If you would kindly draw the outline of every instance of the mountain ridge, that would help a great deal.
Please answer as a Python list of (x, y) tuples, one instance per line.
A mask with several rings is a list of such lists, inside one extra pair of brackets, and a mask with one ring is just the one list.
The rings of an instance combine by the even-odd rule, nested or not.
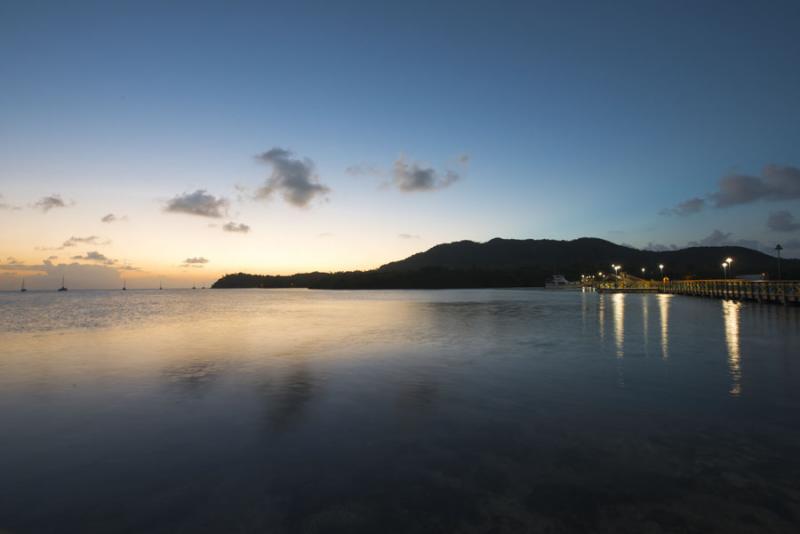
[[(390, 262), (371, 270), (328, 273), (316, 272), (282, 276), (237, 274), (224, 276), (214, 284), (214, 288), (247, 287), (299, 287), (340, 289), (495, 287), (529, 287), (542, 286), (546, 277), (558, 273), (573, 279), (600, 272), (610, 272), (612, 263), (622, 266), (622, 271), (648, 278), (661, 278), (661, 273), (657, 265), (664, 264), (664, 275), (675, 279), (694, 278), (722, 278), (721, 264), (725, 257), (735, 258), (730, 274), (761, 274), (774, 279), (777, 274), (777, 259), (765, 253), (740, 246), (698, 247), (661, 251), (642, 250), (593, 237), (583, 237), (572, 240), (494, 238), (483, 243), (467, 240), (439, 244), (401, 260)], [(800, 274), (800, 259), (782, 259), (783, 278), (797, 278)]]

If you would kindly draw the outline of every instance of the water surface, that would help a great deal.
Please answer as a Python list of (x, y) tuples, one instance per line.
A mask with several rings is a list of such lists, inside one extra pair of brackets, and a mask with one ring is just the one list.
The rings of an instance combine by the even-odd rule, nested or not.
[(800, 309), (686, 297), (508, 290), (334, 292), (297, 290), (164, 291), (0, 293), (0, 529), (12, 532), (593, 532), (798, 532), (800, 524)]

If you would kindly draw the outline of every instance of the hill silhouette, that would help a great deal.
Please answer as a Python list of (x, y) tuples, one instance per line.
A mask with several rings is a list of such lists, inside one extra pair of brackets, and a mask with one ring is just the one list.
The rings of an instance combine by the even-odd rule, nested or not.
[[(328, 273), (316, 272), (282, 276), (256, 275), (241, 273), (226, 275), (213, 284), (213, 288), (296, 287), (327, 289), (372, 289), (528, 287), (542, 286), (549, 275), (559, 273), (577, 281), (583, 273), (611, 272), (611, 263), (623, 266), (621, 270), (641, 277), (644, 266), (646, 278), (660, 278), (658, 264), (664, 264), (664, 274), (672, 279), (701, 278), (722, 278), (721, 263), (727, 257), (734, 258), (732, 275), (764, 274), (769, 278), (777, 278), (777, 258), (758, 251), (740, 246), (696, 247), (665, 251), (640, 250), (596, 238), (581, 238), (567, 241), (543, 239), (518, 240), (496, 238), (487, 242), (461, 241), (438, 245), (404, 259), (386, 264), (375, 270)], [(784, 259), (781, 264), (784, 277), (796, 279), (800, 276), (800, 260)]]

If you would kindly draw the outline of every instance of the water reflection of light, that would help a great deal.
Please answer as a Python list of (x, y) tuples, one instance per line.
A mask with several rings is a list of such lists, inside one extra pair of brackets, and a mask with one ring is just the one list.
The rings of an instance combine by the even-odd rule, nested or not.
[(649, 312), (648, 305), (649, 307), (649, 296), (644, 294), (642, 302), (642, 311), (643, 315), (642, 319), (643, 323), (643, 334), (644, 350), (646, 356), (648, 353), (648, 334)]
[(740, 312), (741, 304), (737, 302), (725, 300), (722, 304), (722, 308), (725, 330), (725, 335), (728, 354), (728, 364), (732, 382), (729, 392), (731, 396), (738, 396), (741, 392), (741, 364), (739, 324), (740, 320)]
[(582, 327), (582, 331), (585, 332), (586, 330), (586, 314), (588, 305), (586, 288), (583, 288), (583, 291), (581, 293), (581, 311)]
[(598, 325), (601, 341), (604, 340), (604, 325), (605, 303), (605, 295), (600, 295), (599, 298), (598, 321)]
[(615, 341), (617, 352), (617, 357), (621, 359), (624, 355), (623, 345), (624, 347), (624, 318), (625, 296), (623, 293), (616, 293), (612, 298), (614, 322)]
[(669, 314), (669, 307), (671, 296), (672, 295), (660, 294), (657, 297), (658, 301), (661, 331), (661, 343), (662, 359), (668, 359), (669, 356), (668, 351), (668, 336)]

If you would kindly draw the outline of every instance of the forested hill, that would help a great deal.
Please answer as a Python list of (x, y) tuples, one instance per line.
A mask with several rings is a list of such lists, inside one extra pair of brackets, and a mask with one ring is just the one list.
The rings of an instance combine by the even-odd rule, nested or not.
[[(242, 273), (226, 275), (214, 284), (214, 288), (273, 287), (304, 287), (325, 289), (499, 287), (518, 287), (541, 286), (548, 275), (560, 273), (575, 281), (583, 274), (611, 271), (611, 263), (622, 266), (623, 271), (640, 276), (643, 267), (646, 277), (658, 277), (658, 264), (664, 264), (664, 274), (674, 279), (693, 278), (720, 278), (723, 258), (734, 257), (732, 275), (764, 273), (774, 279), (777, 275), (777, 259), (758, 251), (738, 246), (696, 247), (665, 251), (647, 251), (619, 245), (598, 238), (582, 238), (569, 241), (547, 240), (514, 240), (497, 238), (484, 243), (464, 241), (438, 245), (402, 260), (386, 264), (375, 270), (331, 273), (306, 273), (287, 276), (254, 275)], [(783, 278), (800, 278), (800, 260), (782, 260)]]

